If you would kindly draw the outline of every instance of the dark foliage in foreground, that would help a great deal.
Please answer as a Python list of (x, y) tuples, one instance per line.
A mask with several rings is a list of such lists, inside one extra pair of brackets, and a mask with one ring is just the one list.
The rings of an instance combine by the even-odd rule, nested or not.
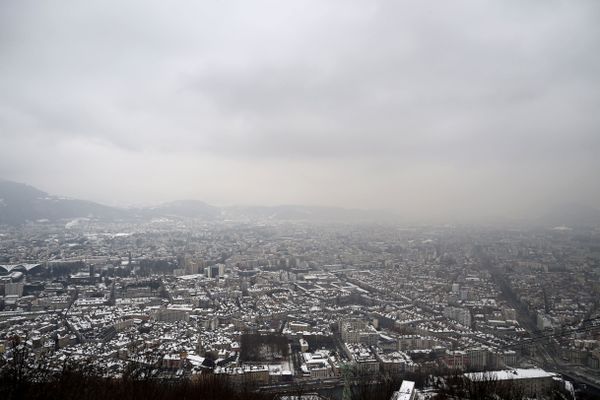
[(250, 391), (250, 388), (236, 388), (231, 385), (226, 377), (209, 374), (198, 375), (192, 379), (183, 379), (169, 380), (152, 378), (150, 372), (155, 368), (150, 364), (139, 364), (131, 363), (125, 370), (122, 378), (105, 378), (92, 362), (71, 362), (67, 359), (60, 369), (52, 369), (42, 363), (35, 365), (28, 364), (28, 349), (19, 338), (14, 338), (10, 348), (12, 355), (9, 359), (0, 358), (0, 399), (5, 400), (30, 399), (69, 400), (105, 400), (114, 399), (127, 400), (131, 399), (158, 400), (183, 400), (187, 399), (214, 400), (227, 399), (270, 400), (274, 397)]
[(158, 400), (181, 400), (188, 399), (217, 400), (226, 399), (271, 400), (274, 396), (247, 391), (243, 389), (235, 390), (226, 380), (213, 375), (207, 375), (198, 380), (161, 381), (157, 380), (111, 379), (88, 375), (81, 372), (66, 370), (41, 382), (36, 382), (32, 380), (20, 380), (15, 376), (4, 375), (0, 379), (0, 398), (4, 400), (22, 399), (77, 400), (110, 400), (114, 399), (127, 400), (131, 399)]
[[(277, 394), (257, 391), (258, 387), (251, 382), (241, 386), (235, 385), (225, 376), (206, 373), (189, 378), (160, 379), (156, 374), (158, 363), (149, 357), (144, 363), (132, 362), (124, 369), (122, 378), (103, 378), (103, 372), (91, 360), (74, 362), (66, 359), (60, 368), (50, 368), (42, 361), (36, 365), (27, 363), (29, 352), (25, 342), (16, 336), (10, 346), (11, 358), (0, 358), (0, 400), (22, 399), (99, 400), (109, 399), (180, 400), (192, 399), (205, 400), (229, 399), (234, 400), (273, 400)], [(417, 371), (394, 377), (375, 374), (366, 374), (351, 368), (347, 373), (347, 383), (351, 384), (343, 390), (350, 400), (388, 400), (404, 379), (413, 380), (418, 388), (435, 386), (438, 393), (435, 399), (444, 400), (470, 399), (475, 400), (522, 400), (525, 395), (523, 388), (511, 381), (499, 381), (492, 373), (484, 373), (481, 379), (474, 382), (466, 379), (461, 372), (435, 371)], [(300, 396), (315, 390), (308, 387), (306, 381), (297, 381), (281, 391), (293, 396)], [(549, 389), (544, 398), (562, 400), (570, 398), (567, 393), (556, 388)], [(249, 334), (247, 337), (257, 342), (278, 345), (278, 336), (267, 338)]]

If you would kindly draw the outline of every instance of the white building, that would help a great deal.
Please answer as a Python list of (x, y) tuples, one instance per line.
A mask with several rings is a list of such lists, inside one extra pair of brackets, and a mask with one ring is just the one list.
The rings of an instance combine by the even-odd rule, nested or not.
[(555, 386), (554, 377), (557, 375), (538, 368), (533, 368), (529, 369), (510, 369), (487, 372), (467, 373), (463, 375), (473, 382), (484, 382), (490, 379), (500, 382), (506, 381), (515, 385), (515, 390), (522, 390), (525, 396), (540, 397), (548, 393)]
[(404, 380), (401, 385), (400, 389), (392, 395), (391, 400), (414, 400), (416, 397), (415, 382), (411, 381)]

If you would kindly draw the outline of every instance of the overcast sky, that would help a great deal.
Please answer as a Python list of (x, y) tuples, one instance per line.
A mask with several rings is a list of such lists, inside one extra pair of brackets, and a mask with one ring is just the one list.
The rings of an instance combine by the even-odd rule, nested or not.
[(193, 198), (216, 204), (302, 204), (394, 209), (417, 216), (446, 215), (516, 215), (551, 204), (579, 203), (600, 207), (600, 2), (567, 0), (429, 1), (147, 1), (42, 1), (4, 0), (0, 2), (0, 177), (28, 183), (49, 192), (113, 204), (146, 203)]

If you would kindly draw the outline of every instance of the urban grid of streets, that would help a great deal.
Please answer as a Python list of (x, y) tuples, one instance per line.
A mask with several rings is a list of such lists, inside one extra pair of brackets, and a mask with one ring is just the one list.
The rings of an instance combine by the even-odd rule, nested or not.
[(130, 362), (151, 366), (150, 373), (167, 376), (192, 376), (209, 371), (230, 376), (236, 382), (276, 388), (303, 382), (310, 388), (342, 386), (349, 366), (362, 373), (383, 377), (423, 370), (476, 370), (535, 366), (568, 375), (590, 385), (600, 385), (600, 309), (600, 232), (563, 228), (506, 230), (447, 226), (404, 228), (394, 226), (267, 222), (239, 223), (214, 223), (161, 219), (136, 224), (106, 223), (83, 219), (64, 224), (32, 223), (22, 227), (4, 227), (0, 234), (0, 353), (8, 358), (15, 336), (27, 342), (29, 358), (58, 368), (66, 362), (86, 362), (106, 376), (120, 376)]

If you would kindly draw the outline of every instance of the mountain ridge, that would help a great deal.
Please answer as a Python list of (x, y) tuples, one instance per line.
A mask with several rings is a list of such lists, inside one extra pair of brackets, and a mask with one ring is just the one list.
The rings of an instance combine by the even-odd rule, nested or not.
[(375, 210), (363, 210), (324, 206), (281, 205), (277, 206), (239, 206), (217, 207), (200, 200), (180, 200), (163, 203), (152, 207), (137, 207), (125, 208), (109, 206), (91, 201), (66, 198), (49, 194), (29, 185), (6, 180), (0, 180), (0, 224), (19, 225), (27, 222), (45, 219), (53, 221), (57, 220), (87, 217), (110, 220), (117, 219), (130, 219), (166, 217), (175, 218), (195, 218), (209, 221), (228, 220), (281, 220), (339, 222), (380, 221), (389, 220), (391, 213)]
[[(20, 225), (29, 221), (48, 220), (54, 221), (87, 217), (108, 221), (121, 220), (139, 220), (165, 217), (180, 219), (192, 218), (208, 221), (250, 221), (254, 220), (336, 222), (402, 222), (401, 216), (391, 211), (355, 209), (326, 206), (284, 205), (272, 206), (236, 206), (220, 207), (211, 205), (203, 201), (191, 199), (167, 202), (154, 206), (125, 208), (110, 206), (91, 201), (67, 198), (49, 194), (30, 185), (6, 180), (0, 179), (0, 224), (11, 225)], [(563, 204), (542, 209), (539, 214), (521, 221), (531, 226), (544, 227), (566, 226), (571, 227), (600, 227), (600, 210), (592, 207), (575, 204)]]

